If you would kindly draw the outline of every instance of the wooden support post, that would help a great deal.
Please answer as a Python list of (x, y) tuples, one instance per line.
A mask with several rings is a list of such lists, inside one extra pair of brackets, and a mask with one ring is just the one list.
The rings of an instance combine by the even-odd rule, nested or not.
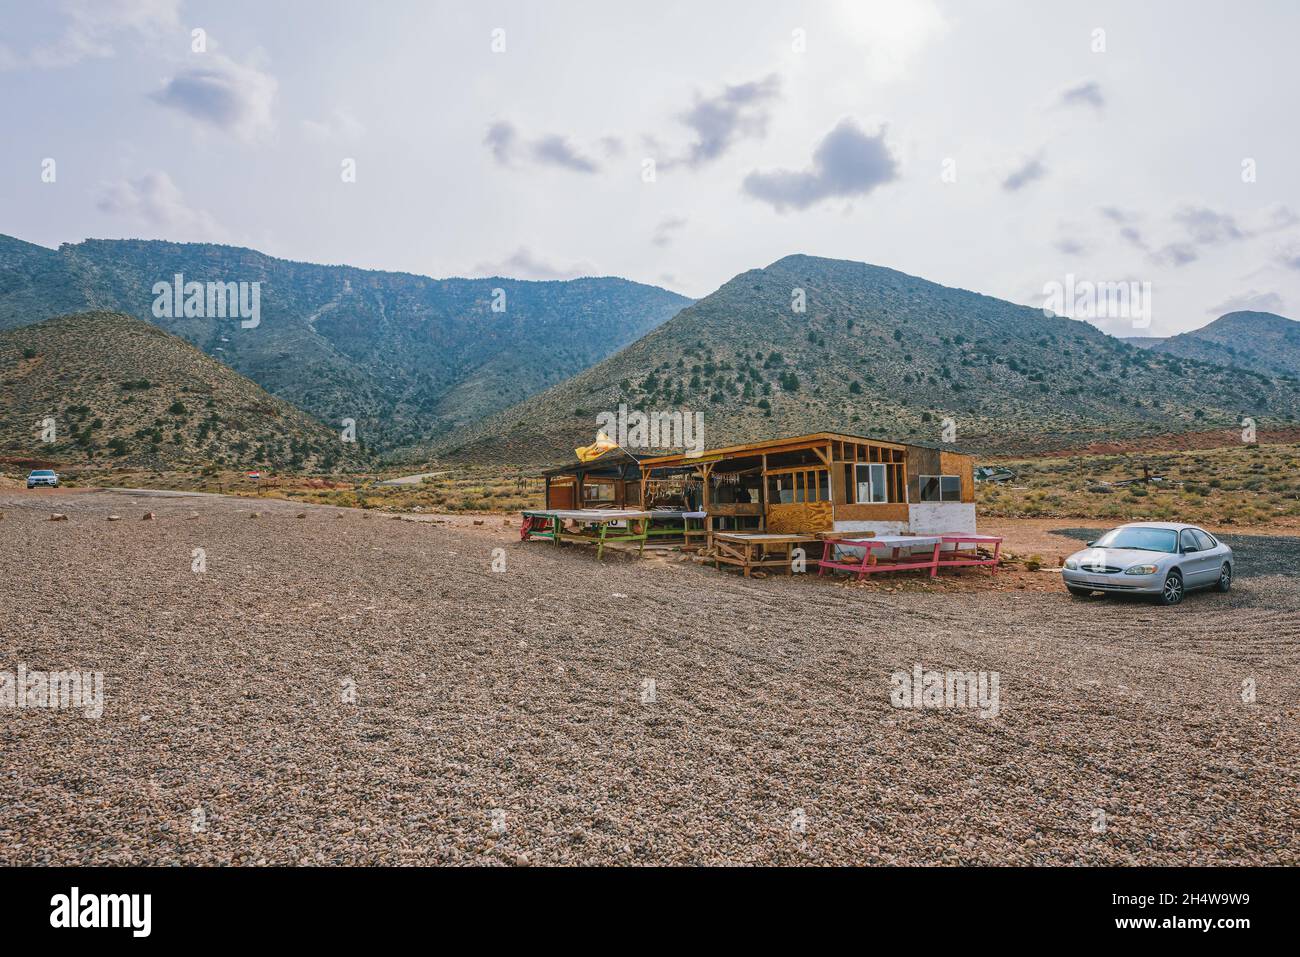
[(706, 513), (705, 523), (707, 532), (706, 547), (711, 549), (713, 545), (713, 517), (710, 512), (711, 498), (710, 490), (711, 474), (715, 463), (702, 464), (701, 471), (703, 482), (701, 510)]

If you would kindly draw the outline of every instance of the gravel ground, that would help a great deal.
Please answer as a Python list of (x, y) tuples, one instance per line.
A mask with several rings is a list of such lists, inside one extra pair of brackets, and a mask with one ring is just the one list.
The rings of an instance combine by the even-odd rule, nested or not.
[[(117, 492), (0, 490), (0, 668), (103, 671), (106, 709), (98, 721), (68, 709), (0, 709), (0, 864), (488, 863), (777, 863), (1296, 864), (1300, 786), (1300, 598), (1293, 579), (1242, 576), (1231, 594), (1193, 594), (1179, 607), (1070, 599), (1061, 591), (870, 592), (813, 578), (750, 580), (686, 563), (644, 562), (518, 540), (516, 528), (419, 523), (286, 502)], [(973, 709), (894, 709), (889, 698), (891, 672), (927, 669), (998, 672), (999, 713), (982, 719)], [(193, 548), (205, 549), (206, 572), (193, 572)], [(492, 572), (493, 548), (504, 548), (505, 572)], [(1246, 680), (1256, 683), (1254, 703), (1242, 702)]]

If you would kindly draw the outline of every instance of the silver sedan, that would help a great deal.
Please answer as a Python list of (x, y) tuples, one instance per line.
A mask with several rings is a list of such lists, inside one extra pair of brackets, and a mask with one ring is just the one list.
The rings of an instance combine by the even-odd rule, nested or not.
[(1178, 523), (1141, 522), (1119, 526), (1067, 558), (1062, 569), (1063, 580), (1072, 595), (1083, 597), (1096, 592), (1154, 595), (1165, 605), (1179, 604), (1188, 590), (1212, 587), (1225, 593), (1230, 590), (1235, 564), (1232, 549), (1199, 527)]

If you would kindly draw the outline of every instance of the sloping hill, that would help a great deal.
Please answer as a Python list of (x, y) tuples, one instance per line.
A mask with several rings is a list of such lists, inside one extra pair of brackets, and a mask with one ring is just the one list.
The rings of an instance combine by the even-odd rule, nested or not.
[[(430, 438), (458, 431), (586, 368), (659, 325), (692, 300), (662, 289), (610, 277), (534, 283), (508, 279), (433, 279), (415, 275), (289, 262), (246, 249), (210, 244), (93, 240), (52, 250), (0, 236), (0, 329), (11, 328), (75, 310), (111, 309), (149, 321), (190, 342), (278, 396), (333, 425), (346, 417), (358, 420), (358, 434), (373, 448), (389, 451), (421, 446)], [(178, 273), (187, 281), (260, 283), (260, 324), (245, 328), (238, 319), (156, 317), (153, 313), (155, 282), (171, 283)]]
[[(267, 467), (323, 471), (359, 464), (363, 451), (323, 425), (181, 340), (146, 322), (119, 314), (95, 312), (57, 318), (0, 333), (0, 454), (11, 459), (36, 459), (64, 464), (95, 462), (154, 468), (173, 468), (212, 465), (233, 468)], [(42, 433), (46, 422), (53, 422), (52, 443)]]
[(1166, 354), (1252, 370), (1274, 376), (1288, 376), (1300, 380), (1300, 323), (1272, 313), (1247, 311), (1240, 311), (1226, 314), (1199, 329), (1167, 338), (1149, 341), (1149, 348)]
[[(827, 429), (912, 441), (941, 442), (945, 417), (954, 421), (956, 447), (986, 451), (1058, 448), (1098, 439), (1232, 426), (1245, 414), (1267, 421), (1292, 421), (1300, 411), (1300, 390), (1265, 375), (1241, 372), (1130, 346), (1087, 324), (870, 265), (796, 255), (738, 276), (647, 336), (572, 379), (494, 417), (458, 441), (444, 443), (439, 452), (447, 458), (488, 461), (554, 461), (571, 456), (574, 445), (591, 442), (597, 413), (617, 409), (620, 403), (645, 411), (681, 409), (703, 412), (708, 446)], [(792, 296), (801, 288), (806, 296), (806, 313), (792, 310)]]

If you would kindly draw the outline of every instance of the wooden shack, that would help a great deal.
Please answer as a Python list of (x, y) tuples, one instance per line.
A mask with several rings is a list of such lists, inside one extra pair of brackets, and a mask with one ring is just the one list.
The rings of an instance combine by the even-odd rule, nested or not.
[(546, 471), (544, 475), (546, 509), (620, 508), (638, 508), (642, 503), (641, 472), (637, 459), (620, 449), (616, 449), (590, 462), (577, 462)]
[(834, 531), (892, 533), (976, 532), (972, 456), (925, 446), (896, 443), (840, 433), (820, 432), (812, 434), (718, 448), (699, 455), (674, 454), (639, 459), (641, 501), (653, 499), (660, 481), (680, 482), (684, 470), (699, 487), (699, 508), (708, 513), (708, 530), (816, 533)]

